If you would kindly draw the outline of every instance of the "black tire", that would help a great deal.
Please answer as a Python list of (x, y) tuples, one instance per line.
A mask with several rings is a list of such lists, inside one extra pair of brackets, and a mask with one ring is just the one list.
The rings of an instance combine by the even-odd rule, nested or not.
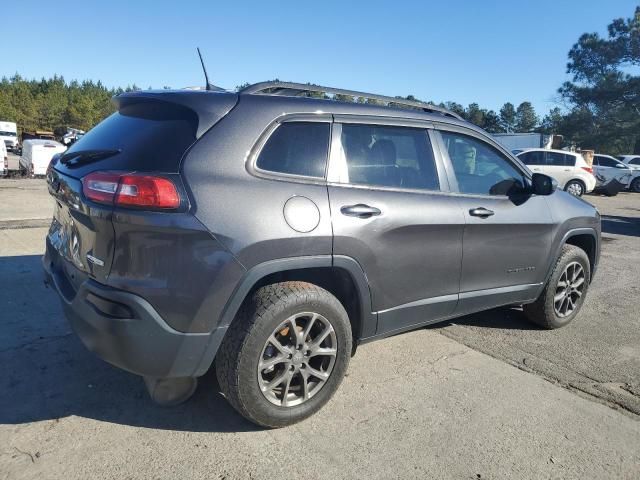
[[(538, 299), (534, 302), (523, 306), (524, 313), (531, 321), (546, 329), (555, 329), (566, 326), (574, 319), (580, 310), (585, 300), (588, 290), (591, 272), (590, 271), (590, 265), (588, 257), (584, 250), (572, 245), (564, 245), (550, 278)], [(568, 316), (559, 316), (555, 309), (554, 298), (560, 288), (558, 284), (566, 268), (576, 262), (581, 266), (584, 272), (584, 276), (583, 289), (581, 295), (576, 301), (574, 310)]]
[(565, 186), (564, 190), (573, 195), (579, 197), (583, 196), (586, 190), (584, 183), (578, 180), (570, 180)]
[[(304, 282), (282, 282), (258, 288), (245, 302), (226, 335), (216, 357), (216, 373), (221, 391), (233, 407), (243, 416), (255, 424), (266, 427), (276, 428), (294, 424), (316, 413), (333, 395), (339, 386), (347, 370), (352, 346), (352, 334), (348, 315), (340, 302), (329, 292), (315, 285)], [(337, 342), (335, 360), (329, 377), (317, 393), (300, 404), (293, 406), (279, 406), (271, 403), (261, 391), (258, 381), (258, 365), (267, 341), (274, 331), (288, 318), (302, 312), (312, 312), (323, 316), (333, 328)]]
[(640, 193), (640, 177), (636, 178), (635, 178), (630, 185), (629, 190), (633, 192)]

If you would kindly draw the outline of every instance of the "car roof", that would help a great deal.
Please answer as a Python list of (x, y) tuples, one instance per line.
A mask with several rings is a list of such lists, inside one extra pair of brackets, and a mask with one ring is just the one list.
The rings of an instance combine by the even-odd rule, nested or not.
[(556, 149), (549, 149), (538, 147), (533, 147), (531, 148), (523, 148), (519, 154), (522, 153), (533, 151), (541, 151), (557, 153), (570, 154), (576, 156), (582, 157), (581, 153), (571, 151)]

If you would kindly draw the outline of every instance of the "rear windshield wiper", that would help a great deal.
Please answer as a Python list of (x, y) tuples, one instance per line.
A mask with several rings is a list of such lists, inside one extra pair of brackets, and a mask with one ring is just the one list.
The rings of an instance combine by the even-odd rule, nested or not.
[(70, 167), (76, 166), (107, 158), (116, 155), (122, 151), (119, 149), (97, 149), (93, 150), (83, 150), (65, 153), (59, 158), (59, 162), (64, 165)]

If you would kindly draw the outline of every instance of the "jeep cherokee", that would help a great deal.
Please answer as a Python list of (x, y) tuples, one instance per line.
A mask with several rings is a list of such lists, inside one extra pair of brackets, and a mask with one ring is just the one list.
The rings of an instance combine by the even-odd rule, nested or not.
[(108, 362), (143, 377), (151, 398), (166, 406), (184, 401), (194, 392), (198, 379), (214, 364), (221, 392), (241, 415), (262, 426), (281, 428), (314, 414), (331, 398), (344, 376), (356, 345), (444, 320), (500, 306), (523, 305), (525, 315), (544, 328), (560, 328), (573, 320), (582, 306), (599, 259), (601, 226), (598, 211), (586, 202), (558, 189), (550, 177), (534, 173), (482, 130), (443, 109), (423, 103), (345, 90), (291, 83), (264, 82), (234, 93), (190, 90), (129, 92), (113, 98), (118, 110), (51, 162), (47, 174), (48, 188), (56, 203), (43, 260), (46, 281), (56, 288), (72, 328), (87, 347)]

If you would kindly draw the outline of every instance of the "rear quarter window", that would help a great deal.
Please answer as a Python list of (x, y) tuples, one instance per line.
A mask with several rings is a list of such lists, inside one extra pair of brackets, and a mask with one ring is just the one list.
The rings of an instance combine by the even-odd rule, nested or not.
[(330, 131), (330, 124), (322, 122), (286, 122), (277, 127), (266, 142), (257, 159), (256, 165), (260, 170), (278, 173), (318, 178), (324, 178), (328, 155)]

